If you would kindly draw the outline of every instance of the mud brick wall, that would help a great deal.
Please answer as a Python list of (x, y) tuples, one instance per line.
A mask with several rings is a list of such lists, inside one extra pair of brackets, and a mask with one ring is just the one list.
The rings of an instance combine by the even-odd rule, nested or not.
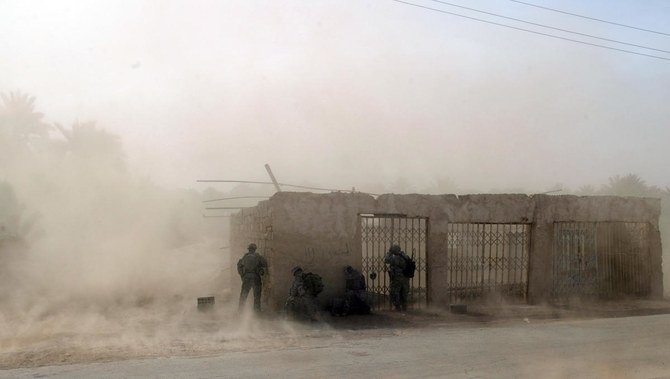
[(591, 197), (511, 194), (454, 195), (388, 194), (377, 197), (358, 193), (351, 194), (339, 193), (322, 194), (281, 192), (256, 207), (243, 210), (232, 218), (231, 247), (233, 251), (231, 263), (235, 263), (244, 252), (248, 243), (256, 241), (261, 252), (268, 258), (270, 267), (266, 285), (265, 300), (271, 308), (279, 309), (285, 300), (291, 281), (291, 268), (297, 265), (323, 276), (325, 289), (320, 297), (324, 302), (343, 293), (343, 268), (346, 264), (361, 269), (361, 241), (358, 214), (400, 214), (429, 217), (428, 254), (429, 299), (436, 305), (441, 305), (448, 280), (444, 262), (447, 252), (445, 244), (448, 223), (514, 223), (531, 225), (531, 237), (529, 255), (528, 294), (531, 304), (549, 299), (552, 281), (553, 222), (590, 222), (611, 221), (642, 222), (650, 224), (649, 242), (652, 265), (652, 297), (662, 297), (663, 281), (661, 263), (661, 242), (658, 224), (660, 213), (660, 200), (647, 198), (598, 196)]
[(294, 266), (300, 266), (307, 272), (313, 272), (322, 276), (325, 286), (324, 292), (318, 297), (324, 302), (334, 296), (340, 296), (344, 291), (343, 267), (349, 265), (361, 269), (361, 246), (358, 225), (358, 215), (362, 210), (374, 207), (375, 201), (371, 196), (360, 194), (346, 194), (336, 193), (324, 195), (305, 193), (281, 193), (277, 194), (270, 199), (275, 217), (274, 234), (274, 251), (277, 256), (273, 270), (277, 273), (276, 286), (283, 289), (276, 304), (283, 304), (292, 281), (291, 270)]

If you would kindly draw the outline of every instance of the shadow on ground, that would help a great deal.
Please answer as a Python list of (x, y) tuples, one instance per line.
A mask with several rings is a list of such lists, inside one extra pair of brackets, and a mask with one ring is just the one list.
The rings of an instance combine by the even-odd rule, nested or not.
[(326, 316), (323, 320), (335, 329), (349, 329), (353, 330), (395, 328), (406, 328), (440, 326), (491, 323), (497, 322), (518, 321), (526, 322), (544, 320), (625, 317), (664, 314), (670, 314), (670, 300), (629, 300), (623, 301), (582, 302), (578, 301), (540, 305), (475, 303), (467, 305), (467, 312), (463, 314), (452, 313), (448, 309), (440, 308), (434, 308), (411, 310), (406, 312), (384, 311), (376, 311), (369, 315), (354, 315), (343, 317)]

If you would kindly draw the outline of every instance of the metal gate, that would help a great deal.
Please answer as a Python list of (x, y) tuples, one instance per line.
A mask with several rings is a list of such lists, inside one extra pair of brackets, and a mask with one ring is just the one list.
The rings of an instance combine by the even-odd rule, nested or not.
[(553, 277), (552, 295), (556, 298), (581, 297), (592, 297), (609, 298), (623, 296), (644, 296), (649, 294), (651, 289), (649, 248), (647, 243), (648, 223), (608, 222), (556, 222), (554, 226)]
[(408, 217), (404, 215), (376, 214), (361, 214), (360, 219), (362, 250), (362, 270), (367, 279), (369, 293), (375, 309), (390, 309), (390, 280), (388, 274), (388, 267), (384, 262), (385, 255), (392, 244), (398, 244), (409, 256), (414, 258), (416, 262), (416, 272), (414, 278), (410, 279), (410, 286), (408, 304), (410, 308), (425, 308), (427, 304), (427, 243), (428, 217)]
[(447, 232), (445, 244), (447, 249), (446, 268), (448, 279), (447, 289), (449, 302), (454, 303), (471, 300), (483, 297), (514, 298), (525, 300), (527, 296), (529, 243), (530, 225), (526, 224), (455, 223), (449, 223), (447, 227)]

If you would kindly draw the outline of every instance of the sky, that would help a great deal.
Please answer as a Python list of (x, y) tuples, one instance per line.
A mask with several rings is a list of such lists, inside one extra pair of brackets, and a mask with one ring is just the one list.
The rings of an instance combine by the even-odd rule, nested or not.
[[(22, 91), (35, 96), (37, 109), (46, 114), (45, 121), (66, 124), (94, 119), (99, 126), (122, 137), (132, 172), (168, 187), (203, 188), (198, 179), (268, 180), (263, 164), (269, 163), (280, 182), (360, 189), (403, 179), (417, 189), (429, 187), (444, 178), (472, 191), (518, 188), (541, 192), (559, 184), (573, 188), (606, 183), (608, 177), (633, 173), (660, 187), (670, 186), (670, 150), (666, 146), (670, 140), (670, 61), (579, 44), (484, 23), (389, 0), (215, 1), (0, 1), (0, 92)], [(453, 1), (449, 3), (606, 38), (670, 51), (670, 36), (624, 28), (539, 9), (507, 0)], [(535, 4), (670, 34), (670, 2), (658, 0), (573, 1), (526, 0)], [(670, 53), (642, 49), (518, 23), (428, 0), (406, 0), (414, 4), (598, 44), (669, 58)]]

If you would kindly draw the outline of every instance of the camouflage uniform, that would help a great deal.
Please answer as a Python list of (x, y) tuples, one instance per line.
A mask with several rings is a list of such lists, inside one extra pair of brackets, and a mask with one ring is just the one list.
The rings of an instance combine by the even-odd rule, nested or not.
[(254, 302), (254, 310), (260, 313), (261, 301), (262, 282), (261, 278), (265, 273), (267, 269), (267, 263), (265, 258), (257, 253), (256, 252), (256, 244), (250, 244), (248, 248), (248, 252), (238, 261), (237, 266), (238, 272), (242, 280), (242, 284), (239, 302), (239, 309), (241, 310), (245, 303), (250, 290), (253, 286)]
[(398, 245), (393, 245), (387, 253), (384, 259), (384, 262), (389, 265), (390, 289), (391, 302), (396, 310), (406, 310), (409, 291), (409, 278), (404, 275), (403, 271), (406, 265), (406, 260), (410, 258), (402, 251)]
[(345, 267), (345, 289), (344, 314), (350, 314), (354, 313), (367, 314), (370, 312), (370, 308), (367, 296), (366, 287), (366, 281), (364, 276), (358, 271), (349, 266)]
[(289, 295), (284, 308), (286, 315), (292, 318), (304, 320), (318, 320), (318, 305), (316, 299), (316, 295), (319, 293), (313, 293), (313, 289), (310, 289), (305, 282), (305, 276), (311, 274), (305, 274), (301, 267), (295, 267), (292, 271), (294, 278), (293, 282), (289, 291)]
[(295, 299), (300, 298), (304, 296), (306, 292), (304, 287), (303, 276), (303, 269), (293, 269), (294, 278), (293, 282), (289, 291), (289, 296), (288, 300), (291, 301)]

